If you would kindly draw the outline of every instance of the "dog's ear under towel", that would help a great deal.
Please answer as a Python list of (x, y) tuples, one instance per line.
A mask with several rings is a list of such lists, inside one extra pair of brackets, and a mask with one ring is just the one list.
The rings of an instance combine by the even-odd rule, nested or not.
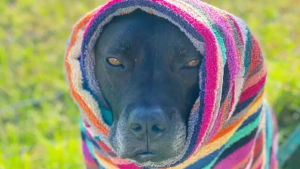
[(70, 43), (65, 54), (65, 66), (71, 95), (80, 108), (82, 120), (81, 128), (83, 153), (85, 158), (85, 163), (88, 168), (105, 168), (109, 169), (118, 168), (138, 169), (144, 167), (138, 166), (129, 160), (118, 158), (108, 140), (112, 116), (110, 111), (103, 99), (95, 78), (95, 57), (94, 46), (104, 25), (108, 23), (114, 16), (125, 15), (139, 9), (149, 13), (166, 19), (181, 29), (197, 49), (205, 56), (199, 71), (200, 78), (199, 83), (200, 93), (189, 116), (187, 138), (185, 148), (179, 156), (164, 162), (160, 165), (152, 165), (157, 168), (171, 168), (175, 169), (190, 168), (194, 169), (203, 168), (221, 168), (225, 169), (240, 168), (277, 168), (277, 132), (275, 118), (264, 101), (264, 88), (267, 72), (264, 60), (258, 43), (242, 20), (224, 11), (197, 0), (112, 0), (83, 17), (75, 26), (71, 35)]

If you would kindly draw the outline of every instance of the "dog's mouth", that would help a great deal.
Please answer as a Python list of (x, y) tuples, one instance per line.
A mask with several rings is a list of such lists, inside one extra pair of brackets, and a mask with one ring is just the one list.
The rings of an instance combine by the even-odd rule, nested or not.
[(155, 156), (155, 154), (151, 152), (147, 151), (136, 155), (137, 158), (143, 160), (144, 162), (144, 160), (148, 161)]
[(156, 159), (154, 158), (158, 155), (154, 153), (149, 151), (143, 151), (145, 152), (140, 152), (135, 154), (132, 158), (134, 160), (140, 163), (146, 162), (148, 161), (152, 161)]

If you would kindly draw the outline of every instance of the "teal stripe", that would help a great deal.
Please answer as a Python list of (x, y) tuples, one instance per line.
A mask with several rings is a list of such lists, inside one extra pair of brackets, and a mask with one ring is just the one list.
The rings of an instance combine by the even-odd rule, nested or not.
[(113, 121), (113, 119), (112, 112), (104, 108), (100, 107), (101, 112), (104, 122), (109, 125), (112, 125)]
[(191, 6), (190, 4), (183, 1), (183, 3), (184, 3), (190, 7), (195, 9), (198, 13), (199, 14), (201, 15), (204, 20), (205, 18), (206, 24), (207, 22), (209, 26), (216, 38), (220, 47), (222, 53), (223, 67), (225, 66), (226, 60), (226, 49), (225, 44), (223, 39), (218, 32), (207, 18), (209, 17), (196, 7), (196, 4), (195, 6)]
[[(245, 136), (251, 133), (259, 124), (261, 120), (261, 112), (260, 114), (254, 121), (243, 128), (237, 131), (230, 139), (226, 144), (226, 145), (222, 151), (219, 155), (221, 155), (223, 151), (241, 139)], [(212, 168), (218, 158), (215, 158), (211, 163), (207, 165), (204, 169), (208, 169)]]
[(266, 116), (266, 163), (265, 168), (268, 169), (269, 169), (270, 165), (270, 156), (272, 144), (273, 129), (272, 124), (272, 119), (269, 108), (268, 107), (266, 104), (264, 104)]
[(245, 69), (244, 76), (245, 77), (248, 72), (248, 66), (247, 62), (248, 64), (247, 60), (250, 59), (250, 56), (248, 56), (249, 54), (249, 50), (253, 50), (248, 48), (250, 48), (249, 46), (250, 44), (251, 34), (249, 29), (246, 25), (247, 35), (247, 39), (245, 47), (245, 52), (244, 65)]
[(228, 147), (230, 146), (242, 138), (246, 135), (250, 134), (253, 130), (254, 129), (258, 126), (260, 121), (261, 121), (261, 112), (260, 115), (250, 124), (246, 126), (242, 129), (236, 132), (231, 138), (228, 143)]

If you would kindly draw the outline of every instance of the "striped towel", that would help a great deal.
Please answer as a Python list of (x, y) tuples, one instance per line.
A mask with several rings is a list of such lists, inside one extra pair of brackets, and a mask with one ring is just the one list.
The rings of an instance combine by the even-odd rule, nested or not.
[(277, 168), (277, 131), (275, 118), (264, 100), (264, 87), (267, 73), (265, 63), (258, 43), (242, 20), (222, 10), (216, 8), (198, 0), (112, 0), (83, 17), (74, 27), (65, 56), (65, 65), (71, 94), (81, 110), (81, 123), (82, 147), (86, 168), (101, 168), (112, 169), (116, 168), (129, 169), (142, 169), (142, 166), (138, 166), (129, 160), (118, 158), (114, 152), (108, 140), (110, 125), (112, 120), (111, 113), (103, 99), (94, 74), (94, 68), (95, 55), (93, 50), (95, 43), (101, 32), (101, 28), (115, 16), (127, 14), (135, 10), (139, 9), (166, 19), (180, 28), (191, 41), (198, 51), (206, 54), (199, 70), (200, 79), (199, 83), (200, 93), (191, 111), (188, 123), (188, 131), (185, 149), (177, 160), (167, 161), (165, 166), (159, 166), (155, 168), (189, 169), (212, 168), (221, 169), (260, 168)]

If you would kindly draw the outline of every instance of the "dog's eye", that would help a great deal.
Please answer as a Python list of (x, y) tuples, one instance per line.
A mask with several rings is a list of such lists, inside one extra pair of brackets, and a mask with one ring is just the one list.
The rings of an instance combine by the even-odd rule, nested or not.
[(185, 66), (190, 68), (198, 66), (200, 62), (200, 60), (196, 59), (194, 60), (192, 60), (186, 64), (187, 65)]
[(115, 67), (122, 66), (122, 64), (118, 59), (111, 57), (109, 58), (107, 58), (108, 65), (109, 63), (110, 65)]

